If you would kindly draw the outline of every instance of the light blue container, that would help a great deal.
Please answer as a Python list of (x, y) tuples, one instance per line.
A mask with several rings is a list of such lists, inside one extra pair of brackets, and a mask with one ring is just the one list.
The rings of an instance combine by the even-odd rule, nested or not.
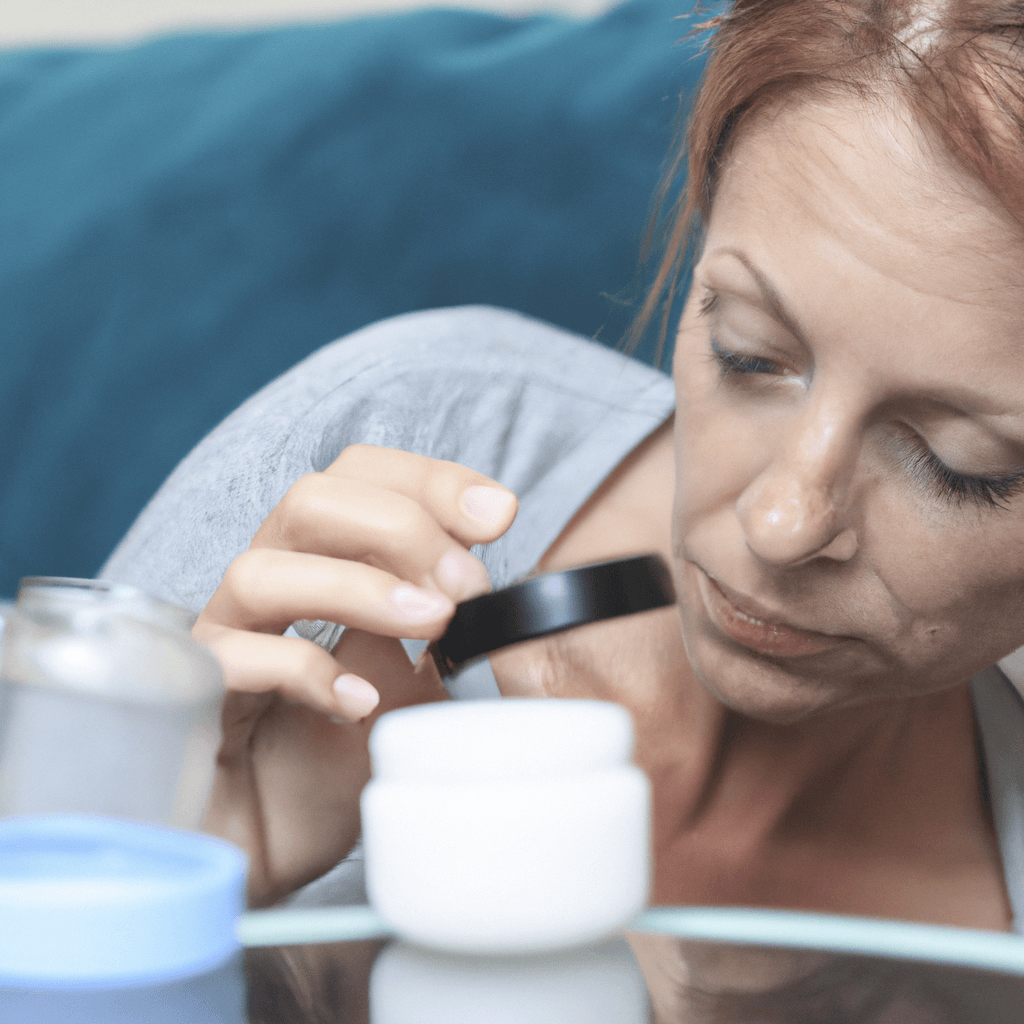
[(41, 1024), (51, 1021), (142, 1021), (239, 1022), (244, 1021), (237, 921), (244, 908), (245, 858), (239, 849), (211, 837), (114, 819), (74, 815), (10, 818), (0, 822), (0, 1020)]
[(239, 959), (232, 959), (217, 969), (198, 976), (161, 984), (84, 990), (39, 990), (20, 988), (0, 988), (0, 1019), (6, 1024), (246, 1024), (244, 980)]

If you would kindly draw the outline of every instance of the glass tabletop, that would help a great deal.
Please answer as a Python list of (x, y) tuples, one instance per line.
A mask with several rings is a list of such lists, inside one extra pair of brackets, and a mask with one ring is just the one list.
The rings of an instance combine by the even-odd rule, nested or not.
[(244, 954), (205, 975), (180, 982), (116, 990), (50, 992), (0, 989), (0, 1020), (24, 1024), (460, 1024), (998, 1024), (1024, 1020), (1024, 938), (1005, 934), (814, 914), (721, 908), (664, 908), (646, 911), (626, 934), (594, 946), (530, 956), (504, 957), (453, 956), (398, 941), (368, 907), (346, 907), (315, 910), (271, 910), (245, 914), (238, 927)]
[(626, 936), (597, 946), (534, 957), (502, 958), (455, 957), (418, 948), (391, 938), (367, 909), (353, 908), (304, 916), (307, 932), (326, 939), (344, 934), (338, 941), (268, 944), (303, 922), (281, 911), (247, 916), (241, 934), (250, 944), (244, 959), (248, 1024), (352, 1022), (359, 1024), (773, 1024), (981, 1024), (1024, 1020), (1024, 940), (1009, 935), (812, 914), (717, 908), (666, 908), (646, 912)]

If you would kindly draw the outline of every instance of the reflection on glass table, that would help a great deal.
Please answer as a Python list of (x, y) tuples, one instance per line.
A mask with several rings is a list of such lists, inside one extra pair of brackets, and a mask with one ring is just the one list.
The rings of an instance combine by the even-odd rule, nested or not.
[[(1005, 1024), (1024, 1019), (1024, 941), (1009, 935), (808, 914), (722, 909), (660, 909), (643, 915), (624, 940), (542, 957), (499, 958), (453, 957), (390, 940), (364, 909), (354, 908), (307, 916), (309, 935), (347, 934), (348, 941), (252, 945), (244, 954), (249, 1024), (557, 1024), (777, 1024)], [(275, 926), (291, 927), (288, 914), (249, 915), (241, 934), (250, 942), (270, 942)]]

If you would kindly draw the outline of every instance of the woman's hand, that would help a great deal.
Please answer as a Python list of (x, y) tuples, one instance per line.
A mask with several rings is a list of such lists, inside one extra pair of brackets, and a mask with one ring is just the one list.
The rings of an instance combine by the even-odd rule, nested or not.
[[(196, 623), (192, 635), (213, 650), (223, 669), (227, 688), (217, 778), (205, 827), (245, 847), (250, 855), (250, 892), (254, 903), (269, 903), (331, 867), (348, 852), (358, 836), (358, 797), (370, 773), (365, 737), (374, 719), (387, 709), (445, 698), (445, 694), (430, 658), (412, 666), (398, 638), (433, 640), (442, 634), (458, 602), (491, 589), (483, 564), (467, 548), (493, 540), (508, 530), (517, 510), (515, 495), (482, 475), (458, 465), (400, 451), (359, 445), (347, 448), (326, 471), (303, 477), (293, 486), (257, 532), (248, 551), (236, 558)], [(281, 636), (292, 621), (322, 618), (348, 627), (332, 655), (309, 640)]]

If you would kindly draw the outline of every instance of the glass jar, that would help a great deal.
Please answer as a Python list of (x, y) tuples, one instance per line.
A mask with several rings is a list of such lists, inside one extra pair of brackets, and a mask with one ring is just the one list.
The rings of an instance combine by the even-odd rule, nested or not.
[(0, 662), (0, 816), (62, 812), (92, 813), (191, 828), (199, 827), (209, 798), (218, 743), (222, 677), (215, 658), (188, 635), (195, 616), (185, 609), (154, 598), (132, 587), (100, 581), (45, 577), (23, 579), (15, 606), (7, 611)]

